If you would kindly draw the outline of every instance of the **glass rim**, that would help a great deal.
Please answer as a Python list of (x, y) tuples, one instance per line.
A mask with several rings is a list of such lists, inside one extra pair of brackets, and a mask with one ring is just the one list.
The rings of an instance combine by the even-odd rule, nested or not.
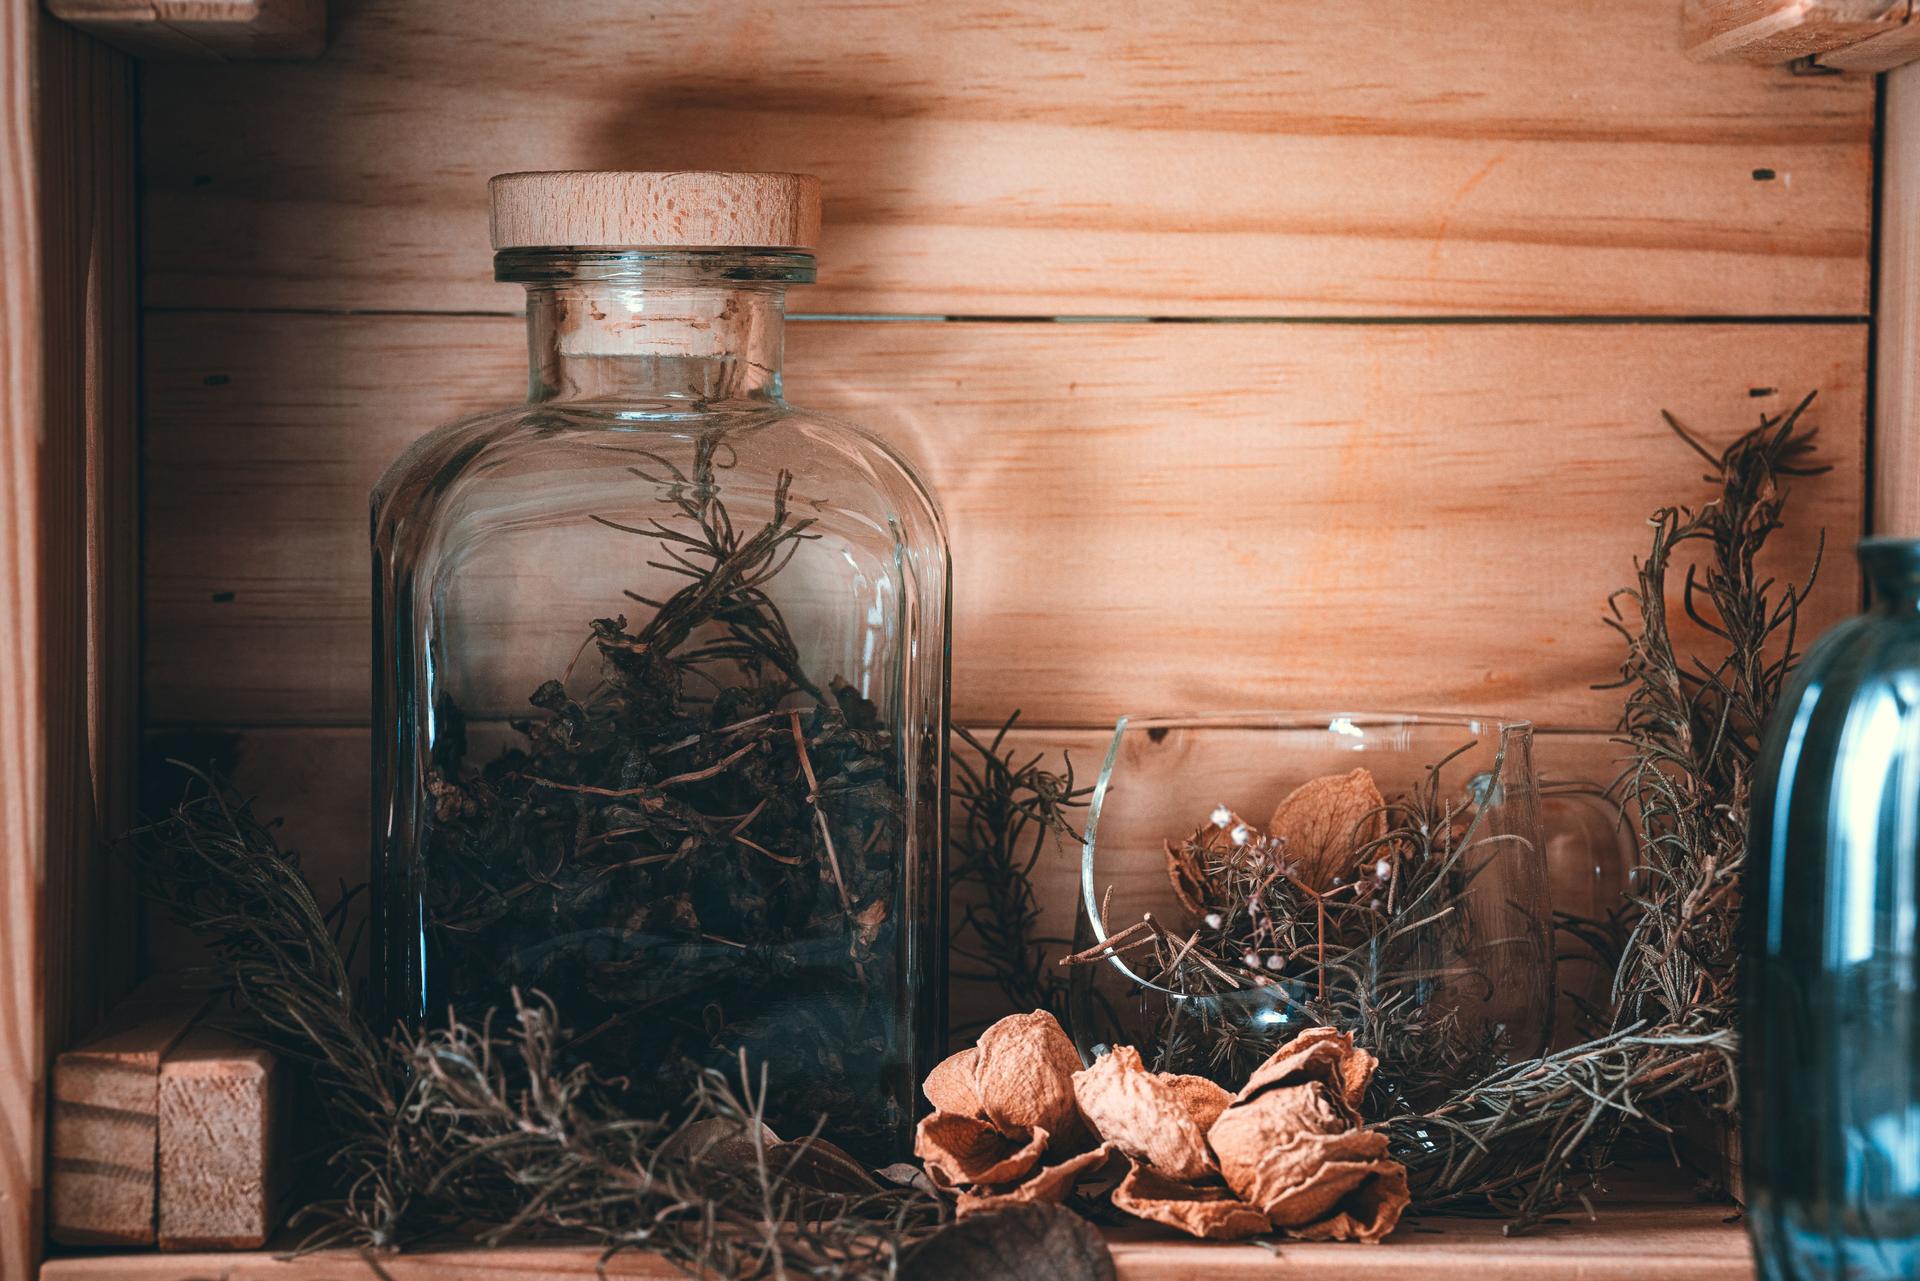
[(494, 254), (494, 274), (497, 281), (535, 285), (595, 282), (636, 286), (740, 288), (814, 283), (816, 275), (814, 254), (805, 250), (751, 247), (593, 246), (542, 246), (501, 249)]
[[(1518, 736), (1530, 742), (1536, 728), (1530, 720), (1485, 714), (1380, 710), (1348, 711), (1301, 709), (1242, 710), (1153, 715), (1123, 715), (1118, 718), (1088, 804), (1088, 823), (1081, 842), (1082, 908), (1097, 945), (1112, 937), (1102, 914), (1095, 875), (1095, 841), (1102, 806), (1121, 744), (1129, 732), (1184, 728), (1225, 728), (1268, 729), (1331, 733), (1344, 721), (1349, 727), (1425, 725), (1496, 735), (1498, 756), (1503, 759), (1509, 739)], [(1100, 958), (1139, 987), (1180, 1003), (1238, 1002), (1270, 992), (1280, 984), (1265, 984), (1219, 993), (1181, 993), (1140, 975), (1119, 953)]]

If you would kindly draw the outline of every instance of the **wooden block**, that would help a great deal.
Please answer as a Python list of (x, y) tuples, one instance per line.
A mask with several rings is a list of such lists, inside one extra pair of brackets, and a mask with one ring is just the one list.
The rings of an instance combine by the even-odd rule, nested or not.
[(117, 1009), (101, 1032), (82, 1047), (60, 1054), (53, 1071), (49, 1231), (54, 1240), (67, 1244), (149, 1244), (155, 1241), (159, 1070), (166, 1055), (186, 1033), (205, 1004), (205, 995), (187, 992), (169, 980), (153, 980), (144, 986)]
[(158, 1103), (158, 1245), (164, 1250), (259, 1247), (277, 1226), (282, 1189), (279, 1140), (284, 1077), (274, 1055), (229, 1033), (204, 1027), (193, 1030), (174, 1048), (160, 1068)]
[(197, 60), (300, 59), (317, 57), (325, 48), (326, 17), (325, 0), (45, 0), (50, 13), (97, 38), (141, 57)]
[(1703, 62), (1730, 61), (1774, 65), (1848, 46), (1900, 27), (1909, 16), (1910, 0), (1688, 0), (1684, 11), (1685, 41), (1688, 56)]

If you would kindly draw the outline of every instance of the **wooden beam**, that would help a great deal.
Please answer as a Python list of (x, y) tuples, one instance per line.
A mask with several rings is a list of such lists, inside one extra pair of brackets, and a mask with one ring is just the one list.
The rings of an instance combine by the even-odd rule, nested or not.
[(1920, 12), (1915, 12), (1902, 26), (1820, 55), (1817, 60), (1823, 67), (1850, 72), (1884, 72), (1920, 59)]
[(43, 412), (40, 180), (36, 152), (34, 97), (37, 11), (27, 0), (0, 2), (0, 1012), (0, 1277), (30, 1277), (40, 1251), (46, 1034), (43, 897), (46, 868), (43, 640), (41, 633), (41, 472)]
[(1700, 62), (1737, 62), (1776, 65), (1842, 48), (1902, 27), (1909, 15), (1911, 0), (1686, 0), (1684, 11), (1684, 41), (1688, 56)]
[(1876, 346), (1876, 419), (1874, 437), (1872, 530), (1881, 534), (1920, 538), (1920, 64), (1893, 70), (1886, 78), (1882, 175), (1880, 291)]
[(324, 50), (326, 30), (325, 0), (45, 0), (50, 13), (95, 37), (142, 58), (227, 61), (304, 59), (316, 57)]

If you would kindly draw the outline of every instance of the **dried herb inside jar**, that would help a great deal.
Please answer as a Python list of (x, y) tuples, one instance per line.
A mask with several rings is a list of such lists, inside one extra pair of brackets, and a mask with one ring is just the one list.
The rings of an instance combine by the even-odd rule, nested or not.
[(904, 1130), (912, 1087), (894, 987), (905, 807), (899, 750), (872, 702), (836, 677), (823, 689), (805, 674), (794, 639), (767, 588), (814, 537), (789, 508), (790, 473), (780, 474), (765, 525), (739, 530), (720, 499), (712, 438), (700, 444), (690, 477), (659, 456), (634, 474), (670, 497), (678, 517), (634, 526), (595, 516), (605, 527), (650, 542), (651, 565), (685, 579), (665, 600), (627, 594), (648, 616), (636, 625), (625, 613), (592, 621), (576, 662), (530, 693), (534, 714), (512, 724), (519, 741), (479, 769), (470, 767), (458, 707), (441, 700), (426, 857), (428, 970), (458, 1009), (476, 1011), (503, 1003), (510, 988), (546, 993), (576, 1031), (565, 1052), (625, 1077), (628, 1107), (641, 1112), (678, 1106), (698, 1068), (747, 1065), (768, 1075), (769, 1123), (783, 1133), (806, 1133), (823, 1114), (834, 1139), (877, 1160)]

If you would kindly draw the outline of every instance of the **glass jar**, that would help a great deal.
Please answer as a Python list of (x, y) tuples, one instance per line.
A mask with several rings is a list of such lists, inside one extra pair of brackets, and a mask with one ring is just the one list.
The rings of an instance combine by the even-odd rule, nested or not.
[(1920, 541), (1868, 538), (1858, 552), (1876, 603), (1812, 647), (1771, 717), (1755, 779), (1744, 891), (1742, 995), (1742, 1151), (1749, 1226), (1763, 1277), (1879, 1281), (1920, 1276), (1920, 663)]
[(624, 1081), (629, 1109), (645, 1115), (678, 1107), (701, 1068), (768, 1075), (769, 1123), (789, 1138), (826, 1117), (826, 1136), (875, 1163), (909, 1150), (919, 1081), (943, 1047), (945, 1008), (943, 771), (947, 733), (949, 558), (936, 503), (907, 462), (863, 429), (788, 405), (780, 385), (785, 289), (812, 281), (819, 184), (799, 174), (507, 174), (492, 183), (497, 278), (527, 286), (528, 402), (452, 423), (425, 435), (394, 463), (372, 494), (375, 660), (374, 970), (387, 1017), (407, 1023), (511, 1009), (517, 992), (551, 999), (569, 1032), (565, 1055)]

